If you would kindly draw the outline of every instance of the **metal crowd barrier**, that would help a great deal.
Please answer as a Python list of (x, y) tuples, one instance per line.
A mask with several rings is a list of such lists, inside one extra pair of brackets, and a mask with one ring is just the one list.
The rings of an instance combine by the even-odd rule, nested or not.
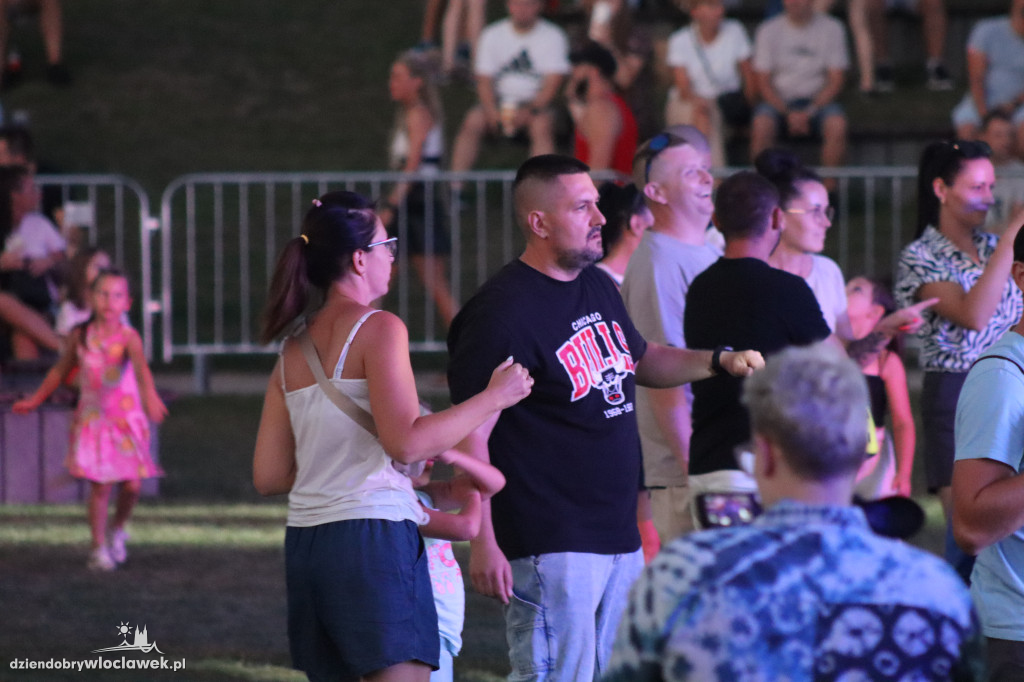
[[(158, 219), (151, 217), (149, 200), (136, 182), (120, 176), (39, 176), (40, 185), (57, 189), (69, 204), (73, 219), (85, 227), (90, 241), (110, 250), (116, 261), (137, 272), (136, 300), (142, 300), (142, 330), (147, 350), (168, 361), (177, 356), (193, 357), (197, 389), (205, 388), (211, 358), (216, 356), (272, 353), (276, 348), (258, 343), (259, 318), (278, 253), (286, 241), (298, 234), (300, 223), (313, 198), (331, 190), (348, 189), (375, 198), (385, 196), (392, 183), (405, 179), (424, 183), (426, 244), (435, 230), (446, 230), (450, 237), (451, 251), (446, 255), (448, 283), (454, 299), (463, 303), (485, 280), (521, 251), (524, 241), (513, 221), (512, 202), (513, 171), (479, 171), (406, 177), (394, 172), (314, 173), (232, 173), (194, 174), (176, 178), (161, 195)], [(892, 273), (901, 248), (913, 238), (916, 169), (909, 167), (850, 167), (827, 172), (837, 182), (832, 196), (838, 213), (824, 252), (837, 261), (846, 275)], [(403, 207), (397, 221), (400, 250), (392, 288), (381, 304), (397, 313), (408, 323), (412, 351), (443, 351), (446, 328), (414, 268), (408, 252), (410, 217)], [(739, 169), (720, 169), (715, 175), (721, 177)], [(453, 182), (463, 186), (456, 194)]]
[[(258, 343), (259, 318), (278, 254), (286, 241), (298, 234), (302, 218), (314, 198), (328, 191), (347, 189), (378, 199), (403, 175), (396, 173), (269, 173), (197, 174), (179, 177), (166, 189), (160, 202), (164, 260), (161, 304), (169, 313), (169, 324), (163, 328), (162, 348), (165, 361), (179, 354), (195, 358), (197, 384), (204, 384), (208, 358), (214, 355), (274, 352), (276, 348)], [(508, 210), (513, 172), (461, 174), (467, 206), (452, 203), (451, 173), (415, 178), (424, 184), (426, 244), (432, 244), (434, 230), (447, 230), (452, 245), (446, 267), (453, 296), (460, 301), (492, 272), (497, 262), (513, 258), (515, 235)], [(397, 225), (400, 247), (393, 289), (382, 304), (398, 313), (409, 325), (412, 351), (443, 350), (446, 329), (411, 265), (408, 250), (409, 216), (404, 208), (399, 211)], [(443, 220), (447, 225), (434, 224), (435, 203)]]

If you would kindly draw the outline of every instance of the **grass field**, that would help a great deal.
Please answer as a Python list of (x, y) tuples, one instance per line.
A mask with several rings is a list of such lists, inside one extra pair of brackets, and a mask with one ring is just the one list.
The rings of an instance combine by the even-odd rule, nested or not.
[[(0, 630), (0, 680), (67, 682), (79, 679), (141, 682), (172, 679), (217, 682), (305, 679), (290, 672), (286, 638), (283, 553), (284, 499), (261, 499), (251, 487), (250, 461), (261, 402), (258, 396), (185, 397), (171, 403), (171, 413), (161, 430), (162, 463), (167, 472), (158, 500), (142, 500), (133, 521), (129, 563), (113, 574), (93, 574), (83, 568), (88, 546), (88, 530), (82, 505), (0, 506), (0, 603), (4, 608), (4, 622)], [(119, 644), (117, 629), (121, 623), (144, 626), (168, 659), (186, 659), (186, 673), (162, 673), (10, 671), (11, 660), (94, 659), (93, 650)], [(464, 651), (456, 661), (456, 679), (466, 682), (491, 682), (508, 673), (500, 604), (468, 590)], [(941, 544), (940, 512), (934, 501), (920, 499), (930, 513), (928, 525), (914, 543), (935, 551)], [(468, 548), (464, 543), (455, 549), (464, 570), (468, 563)]]
[[(0, 679), (61, 681), (79, 679), (116, 680), (183, 679), (210, 682), (305, 679), (290, 672), (286, 637), (283, 550), (285, 510), (283, 498), (261, 499), (251, 487), (251, 456), (261, 403), (260, 397), (185, 397), (171, 404), (171, 414), (161, 430), (162, 463), (167, 472), (159, 500), (143, 500), (132, 523), (131, 557), (123, 569), (111, 574), (91, 574), (84, 567), (89, 538), (82, 505), (0, 506), (0, 604), (4, 604), (4, 624), (0, 631)], [(51, 660), (96, 658), (92, 650), (119, 644), (116, 628), (122, 623), (146, 626), (150, 637), (170, 659), (186, 658), (186, 672), (133, 675), (113, 671), (88, 674), (9, 670), (11, 659)], [(465, 653), (459, 660), (459, 679), (469, 681), (492, 680), (506, 672), (502, 622), (498, 603), (470, 593)], [(468, 547), (461, 545), (455, 551), (465, 567)]]

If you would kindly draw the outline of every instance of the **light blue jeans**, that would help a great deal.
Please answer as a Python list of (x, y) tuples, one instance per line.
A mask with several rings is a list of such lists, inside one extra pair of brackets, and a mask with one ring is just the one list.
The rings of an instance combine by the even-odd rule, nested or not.
[(507, 635), (512, 672), (508, 679), (513, 682), (582, 682), (595, 679), (606, 669), (619, 622), (626, 605), (630, 588), (643, 568), (642, 550), (626, 554), (608, 555), (581, 553), (554, 553), (512, 560), (513, 596), (505, 610)]

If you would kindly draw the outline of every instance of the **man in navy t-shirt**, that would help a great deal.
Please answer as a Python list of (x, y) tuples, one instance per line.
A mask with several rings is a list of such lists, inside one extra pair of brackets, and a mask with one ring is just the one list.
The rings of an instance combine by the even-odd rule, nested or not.
[(510, 355), (527, 368), (536, 381), (530, 396), (473, 435), (471, 447), (476, 455), (489, 460), (506, 475), (507, 487), (485, 506), (481, 534), (472, 543), (470, 574), (477, 591), (507, 603), (506, 618), (513, 679), (588, 680), (597, 677), (606, 665), (629, 588), (643, 567), (635, 513), (640, 479), (640, 454), (634, 407), (635, 384), (667, 387), (712, 376), (721, 368), (743, 376), (763, 364), (759, 353), (687, 350), (646, 343), (632, 325), (613, 282), (590, 265), (602, 257), (600, 230), (604, 220), (597, 208), (598, 193), (584, 164), (567, 156), (545, 155), (530, 159), (520, 167), (513, 188), (516, 218), (528, 242), (522, 255), (489, 280), (455, 318), (449, 336), (449, 381), (454, 404), (485, 388), (494, 365)]

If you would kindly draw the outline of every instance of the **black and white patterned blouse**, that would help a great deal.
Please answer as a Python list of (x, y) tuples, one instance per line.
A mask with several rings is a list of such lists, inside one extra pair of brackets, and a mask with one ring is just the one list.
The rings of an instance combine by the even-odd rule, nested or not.
[[(918, 302), (917, 292), (925, 284), (947, 281), (958, 284), (967, 292), (974, 286), (995, 250), (998, 238), (995, 234), (974, 230), (973, 241), (978, 251), (981, 265), (974, 262), (935, 228), (928, 225), (922, 236), (905, 247), (899, 258), (894, 292), (898, 306), (905, 307)], [(966, 372), (978, 357), (1020, 319), (1024, 306), (1020, 291), (1008, 276), (999, 305), (984, 329), (975, 331), (965, 328), (930, 310), (923, 311), (924, 324), (917, 333), (922, 341), (920, 360), (921, 367), (927, 371)]]

